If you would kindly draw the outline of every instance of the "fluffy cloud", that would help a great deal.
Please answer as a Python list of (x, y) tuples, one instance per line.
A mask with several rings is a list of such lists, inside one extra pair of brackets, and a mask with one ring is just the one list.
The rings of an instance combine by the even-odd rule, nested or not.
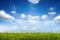
[(48, 12), (49, 15), (56, 15), (56, 12)]
[(49, 10), (50, 12), (47, 13), (50, 15), (56, 15), (56, 12), (54, 12), (55, 8), (54, 7), (50, 7)]
[[(14, 21), (15, 24), (14, 24), (11, 22), (12, 25), (6, 26), (5, 25), (3, 26), (0, 25), (0, 32), (18, 32), (16, 31), (21, 32), (50, 32), (50, 28), (53, 32), (54, 29), (51, 28), (55, 27), (55, 23), (54, 24), (53, 20), (47, 20), (49, 21), (45, 20), (45, 22), (44, 19), (46, 19), (47, 19), (48, 15), (43, 15), (40, 17), (41, 16), (35, 16), (22, 14), (20, 15), (21, 17), (21, 19), (15, 19), (15, 23)], [(54, 21), (56, 21), (57, 18), (60, 19), (60, 16), (58, 16), (54, 18)], [(43, 19), (43, 21), (41, 21), (40, 20), (41, 17)], [(13, 24), (14, 26), (12, 26)], [(24, 19), (25, 18), (27, 19)], [(59, 20), (58, 19), (58, 21), (59, 21)], [(17, 26), (15, 26), (15, 25), (16, 25)]]
[(20, 16), (21, 18), (25, 18), (27, 16), (25, 14), (21, 14)]
[(50, 20), (46, 21), (48, 20), (44, 21), (42, 21), (41, 24), (43, 24), (47, 27), (53, 25), (55, 25), (54, 21)]
[[(43, 21), (45, 20), (41, 21), (40, 22), (40, 18), (42, 17), (38, 16), (26, 15), (26, 18), (28, 19), (20, 19), (16, 21), (18, 21), (17, 24), (22, 25), (20, 28), (21, 29), (20, 32), (22, 30), (26, 32), (28, 31), (28, 32), (32, 31), (31, 32), (52, 32), (56, 29), (54, 29), (56, 25), (55, 24), (53, 20), (47, 20)], [(47, 19), (48, 15), (42, 15), (43, 17), (41, 18), (46, 19)], [(47, 16), (47, 17), (46, 18), (46, 16)], [(51, 28), (51, 31), (50, 30)]]
[(13, 21), (15, 18), (12, 16), (11, 16), (4, 11), (5, 10), (0, 10), (0, 19), (3, 20)]
[(11, 13), (16, 14), (16, 8), (13, 4)]
[(40, 16), (36, 16), (28, 15), (28, 22), (32, 23), (33, 24), (39, 23)]
[(10, 12), (16, 14), (16, 11), (12, 11)]
[(52, 11), (54, 10), (54, 7), (50, 7), (49, 10)]
[(48, 15), (42, 15), (41, 18), (43, 19), (47, 19), (48, 17)]
[(33, 4), (35, 4), (39, 3), (40, 0), (27, 0)]
[(4, 25), (6, 26), (4, 26), (0, 25), (0, 32), (10, 32), (11, 30), (11, 32), (15, 30), (16, 30), (20, 29), (16, 26), (12, 26), (11, 27), (9, 26)]
[(54, 22), (59, 23), (60, 23), (60, 15), (54, 18)]
[(31, 30), (34, 31), (38, 30), (40, 28), (36, 27), (32, 27)]
[(23, 24), (25, 24), (29, 22), (29, 23), (34, 24), (39, 23), (40, 17), (41, 16), (35, 16), (29, 15), (21, 14), (21, 19), (16, 20), (16, 22)]

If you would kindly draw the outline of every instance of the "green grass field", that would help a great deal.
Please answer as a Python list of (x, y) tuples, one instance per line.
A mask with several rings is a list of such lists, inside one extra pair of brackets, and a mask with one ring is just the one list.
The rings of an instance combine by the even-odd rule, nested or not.
[(60, 40), (60, 34), (56, 33), (0, 33), (0, 40)]

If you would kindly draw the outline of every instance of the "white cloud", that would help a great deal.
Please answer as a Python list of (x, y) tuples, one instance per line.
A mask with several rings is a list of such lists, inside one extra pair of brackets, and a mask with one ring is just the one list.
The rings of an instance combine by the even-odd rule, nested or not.
[(0, 32), (10, 32), (11, 30), (11, 32), (15, 30), (18, 30), (19, 29), (18, 26), (10, 26), (12, 27), (8, 26), (4, 25), (5, 26), (0, 25)]
[(48, 12), (49, 15), (56, 15), (56, 12)]
[(39, 21), (32, 20), (28, 20), (31, 24), (35, 24), (39, 22)]
[(55, 21), (53, 22), (60, 23), (60, 15), (56, 17), (52, 20)]
[(0, 28), (0, 32), (5, 32), (5, 30)]
[(23, 26), (25, 27), (22, 27), (22, 30), (27, 30), (27, 27)]
[(60, 28), (55, 28), (55, 32), (56, 31), (60, 30)]
[(36, 27), (32, 27), (31, 30), (34, 31), (38, 30), (40, 28)]
[(12, 16), (11, 16), (4, 11), (5, 10), (0, 10), (0, 19), (4, 20), (13, 21), (15, 18)]
[(39, 23), (40, 17), (41, 16), (36, 16), (28, 15), (28, 22), (32, 23), (33, 24)]
[(27, 0), (33, 4), (35, 4), (39, 3), (40, 0)]
[(56, 12), (54, 12), (55, 8), (53, 7), (51, 7), (49, 8), (50, 12), (47, 13), (50, 15), (56, 15)]
[(48, 15), (42, 15), (41, 18), (43, 19), (47, 19), (48, 17)]
[(7, 26), (0, 26), (0, 32), (4, 32), (9, 28)]
[(13, 4), (11, 13), (16, 14), (16, 8)]
[(20, 18), (27, 18), (25, 19), (20, 19), (16, 20), (16, 23), (26, 24), (27, 23), (34, 24), (39, 23), (40, 17), (41, 16), (37, 16), (27, 15), (25, 17), (23, 13), (23, 17), (21, 14), (22, 17)]
[(25, 14), (21, 14), (20, 16), (21, 18), (25, 18), (27, 16)]
[(16, 14), (16, 11), (12, 11), (10, 12)]
[(50, 9), (48, 10), (53, 11), (54, 9), (54, 7), (50, 7)]
[(52, 20), (47, 20), (49, 21), (42, 21), (41, 24), (43, 24), (47, 27), (52, 25), (56, 25), (55, 24)]
[[(16, 26), (11, 26), (11, 25), (7, 26), (4, 25), (4, 26), (2, 26), (0, 25), (0, 32), (12, 32), (13, 31), (13, 32), (17, 32), (18, 31), (18, 32), (22, 32), (23, 31), (23, 32), (26, 32), (26, 31), (30, 32), (31, 31), (35, 32), (36, 31), (36, 32), (39, 31), (39, 32), (49, 32), (50, 31), (49, 27), (53, 26), (52, 27), (56, 25), (54, 24), (53, 20), (46, 20), (45, 21), (43, 20), (43, 21), (40, 21), (40, 16), (25, 15), (25, 14), (23, 14), (23, 17), (21, 17), (21, 19), (15, 19), (15, 22), (14, 22), (15, 24), (13, 24), (12, 22), (11, 23), (12, 25), (16, 25)], [(42, 15), (42, 17), (43, 19), (47, 19), (48, 15)], [(54, 18), (54, 21), (57, 20), (55, 18), (57, 18), (60, 19), (60, 16), (58, 16)], [(26, 19), (22, 19), (22, 18), (26, 18)], [(21, 16), (22, 16), (22, 15)], [(53, 30), (52, 30), (53, 31)]]
[[(40, 17), (41, 16), (35, 16), (22, 14), (20, 15), (21, 19), (16, 20), (16, 23), (19, 23), (24, 24), (30, 22), (28, 23), (34, 24), (39, 23)], [(23, 18), (24, 18), (24, 19), (23, 20)]]
[[(19, 21), (15, 23), (17, 24), (14, 24), (17, 26), (10, 26), (12, 25), (8, 26), (4, 26), (6, 25), (2, 26), (0, 24), (0, 32), (18, 32), (16, 31), (21, 32), (25, 32), (23, 31), (27, 32), (25, 31), (31, 32), (29, 31), (33, 32), (31, 31), (36, 32), (46, 32), (50, 30), (48, 28), (53, 25), (53, 22), (51, 21), (39, 21), (39, 22), (35, 24), (32, 23), (32, 24), (26, 20), (22, 19), (23, 20), (20, 19), (16, 21)], [(38, 23), (41, 22), (43, 23)]]
[(18, 30), (18, 26), (12, 26), (10, 30)]
[(22, 26), (22, 28), (20, 29), (25, 30), (30, 30), (30, 27), (28, 26)]

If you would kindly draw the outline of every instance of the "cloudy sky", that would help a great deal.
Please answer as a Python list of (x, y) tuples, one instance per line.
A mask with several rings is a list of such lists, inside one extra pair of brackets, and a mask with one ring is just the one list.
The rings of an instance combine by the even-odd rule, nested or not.
[(58, 0), (0, 0), (0, 32), (57, 32), (55, 33), (60, 32), (60, 1)]

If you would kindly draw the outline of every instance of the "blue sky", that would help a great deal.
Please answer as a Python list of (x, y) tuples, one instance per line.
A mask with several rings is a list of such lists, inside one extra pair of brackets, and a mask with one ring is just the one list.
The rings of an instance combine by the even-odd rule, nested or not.
[(0, 32), (60, 32), (60, 1), (58, 0), (0, 0)]

